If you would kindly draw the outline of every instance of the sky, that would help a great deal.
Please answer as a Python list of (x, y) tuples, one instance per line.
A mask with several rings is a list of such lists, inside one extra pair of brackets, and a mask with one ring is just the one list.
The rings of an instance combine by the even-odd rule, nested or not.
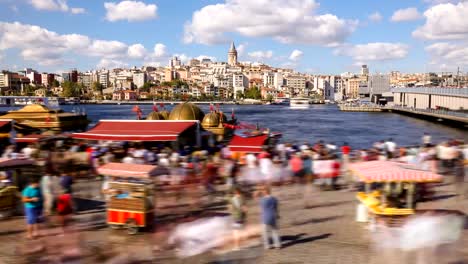
[(210, 58), (216, 61), (227, 61), (227, 53), (231, 41), (235, 41), (240, 61), (259, 62), (313, 74), (338, 74), (344, 72), (358, 72), (361, 64), (368, 64), (371, 73), (397, 70), (403, 72), (456, 71), (458, 66), (463, 73), (468, 71), (468, 1), (454, 0), (272, 0), (144, 0), (140, 1), (96, 0), (0, 0), (0, 68), (16, 71), (28, 67), (43, 72), (60, 72), (75, 68), (83, 71), (105, 68), (141, 66), (145, 65), (166, 66), (171, 56), (179, 56), (184, 63), (193, 58)]

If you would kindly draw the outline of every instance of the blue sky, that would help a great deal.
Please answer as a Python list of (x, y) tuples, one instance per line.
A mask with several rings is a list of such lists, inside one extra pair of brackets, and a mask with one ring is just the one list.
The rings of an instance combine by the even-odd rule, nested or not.
[[(357, 71), (360, 64), (367, 63), (372, 72), (387, 72), (395, 69), (404, 72), (444, 71), (455, 70), (458, 65), (464, 72), (468, 59), (468, 50), (465, 46), (468, 33), (468, 22), (464, 19), (468, 14), (468, 2), (449, 0), (362, 0), (358, 1), (324, 0), (234, 0), (218, 1), (212, 0), (186, 1), (178, 0), (108, 1), (90, 0), (0, 0), (0, 68), (16, 70), (31, 66), (40, 71), (58, 71), (76, 67), (81, 70), (121, 66), (166, 65), (169, 58), (175, 54), (181, 56), (183, 60), (201, 56), (213, 57), (218, 61), (226, 61), (226, 53), (231, 39), (240, 48), (240, 61), (258, 61), (276, 66), (290, 67), (302, 72), (338, 74), (347, 71)], [(158, 43), (158, 50), (153, 50)]]

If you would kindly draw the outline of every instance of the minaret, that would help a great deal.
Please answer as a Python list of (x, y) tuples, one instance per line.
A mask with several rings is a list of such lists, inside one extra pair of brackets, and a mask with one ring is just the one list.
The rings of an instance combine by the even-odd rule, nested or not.
[(235, 47), (234, 42), (231, 42), (231, 45), (228, 54), (228, 64), (232, 66), (237, 65), (237, 51)]

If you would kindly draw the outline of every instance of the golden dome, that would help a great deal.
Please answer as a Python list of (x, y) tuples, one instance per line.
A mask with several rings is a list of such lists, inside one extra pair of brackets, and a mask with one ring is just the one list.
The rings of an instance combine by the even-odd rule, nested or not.
[(212, 112), (208, 114), (203, 118), (202, 125), (204, 127), (215, 127), (219, 126), (220, 121), (220, 117), (218, 113)]
[(168, 120), (169, 118), (170, 113), (168, 111), (164, 110), (163, 110), (159, 112), (160, 117), (164, 120)]
[(154, 111), (149, 114), (148, 115), (146, 118), (146, 120), (164, 120), (159, 112), (156, 112)]
[(40, 104), (31, 104), (26, 106), (21, 109), (14, 111), (11, 112), (25, 112), (38, 113), (38, 112), (42, 113), (46, 113), (51, 112), (51, 110), (45, 106)]
[(180, 104), (173, 108), (170, 114), (168, 119), (171, 120), (197, 120), (202, 121), (204, 116), (204, 114), (200, 108), (193, 104), (188, 102), (185, 102)]

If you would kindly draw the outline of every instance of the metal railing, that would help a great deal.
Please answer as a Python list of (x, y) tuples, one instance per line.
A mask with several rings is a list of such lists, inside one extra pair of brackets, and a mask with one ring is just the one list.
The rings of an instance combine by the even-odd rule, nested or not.
[(468, 113), (447, 110), (427, 109), (422, 109), (410, 107), (406, 107), (398, 105), (393, 105), (392, 109), (409, 111), (417, 113), (419, 112), (422, 113), (429, 113), (433, 114), (450, 116), (463, 118), (468, 119)]
[(421, 87), (419, 88), (393, 88), (392, 91), (394, 93), (410, 93), (427, 94), (442, 95), (451, 96), (464, 97), (468, 97), (468, 88), (450, 88), (428, 87)]

